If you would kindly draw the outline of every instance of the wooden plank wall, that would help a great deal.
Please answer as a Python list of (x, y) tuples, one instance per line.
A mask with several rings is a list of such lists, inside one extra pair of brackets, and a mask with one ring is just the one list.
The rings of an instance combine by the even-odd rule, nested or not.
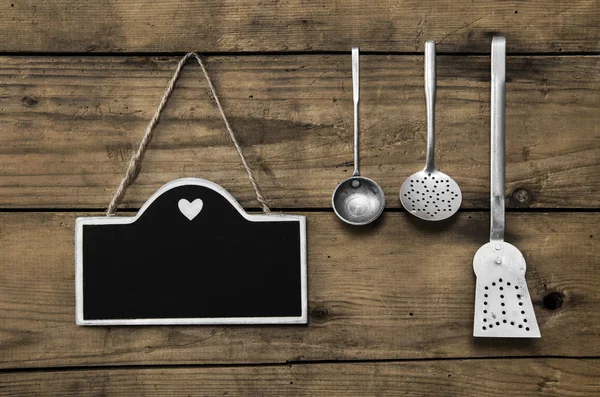
[[(258, 1), (57, 1), (7, 0), (0, 8), (0, 396), (60, 395), (65, 396), (227, 395), (592, 396), (600, 396), (600, 265), (598, 243), (600, 231), (600, 5), (596, 0), (554, 1), (381, 0), (377, 2), (272, 0)], [(309, 324), (305, 326), (76, 327), (74, 315), (73, 231), (76, 217), (103, 212), (181, 55), (188, 50), (202, 51), (222, 102), (272, 208), (308, 216)], [(489, 45), (494, 31), (507, 35), (507, 239), (524, 253), (528, 266), (527, 278), (542, 336), (540, 340), (476, 340), (471, 336), (474, 294), (473, 254), (488, 238), (489, 179)], [(189, 63), (160, 122), (140, 174), (125, 196), (123, 209), (135, 210), (162, 184), (177, 177), (198, 176), (215, 181), (230, 191), (250, 212), (258, 209), (250, 186), (197, 66)], [(396, 194), (403, 180), (425, 164), (425, 129), (422, 54), (425, 39), (438, 41), (437, 164), (460, 183), (465, 200), (457, 216), (439, 224), (424, 223), (403, 212)], [(352, 171), (352, 130), (350, 46), (361, 45), (361, 151), (363, 174), (380, 182), (386, 194), (387, 210), (376, 224), (358, 229), (341, 224), (330, 208), (331, 191)]]

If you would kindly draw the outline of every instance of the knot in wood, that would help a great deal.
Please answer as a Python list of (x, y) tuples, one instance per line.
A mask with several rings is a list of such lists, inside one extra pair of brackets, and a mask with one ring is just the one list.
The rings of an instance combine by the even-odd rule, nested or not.
[(524, 188), (518, 188), (513, 191), (512, 196), (513, 199), (516, 204), (522, 205), (529, 204), (531, 200), (531, 195), (530, 191)]
[(312, 310), (310, 315), (313, 320), (318, 321), (325, 321), (329, 314), (327, 307), (319, 306)]

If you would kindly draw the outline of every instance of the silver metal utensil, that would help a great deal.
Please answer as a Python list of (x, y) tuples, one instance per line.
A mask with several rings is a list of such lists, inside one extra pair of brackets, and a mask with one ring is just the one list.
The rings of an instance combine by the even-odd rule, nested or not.
[(359, 117), (358, 113), (359, 107), (359, 47), (352, 47), (352, 54), (353, 99), (354, 105), (354, 171), (352, 176), (339, 184), (332, 195), (332, 205), (335, 212), (340, 219), (345, 222), (352, 225), (365, 225), (372, 222), (378, 218), (383, 211), (385, 204), (385, 196), (381, 187), (371, 179), (360, 176), (359, 167)]
[(427, 41), (425, 45), (425, 88), (427, 111), (427, 148), (426, 165), (423, 170), (412, 175), (402, 184), (400, 191), (400, 200), (405, 209), (410, 213), (422, 219), (433, 221), (445, 220), (456, 213), (461, 204), (462, 194), (458, 185), (452, 178), (436, 169), (434, 163), (435, 131), (435, 106), (436, 86), (435, 63), (435, 41)]
[(541, 337), (525, 278), (526, 266), (525, 259), (519, 250), (511, 244), (504, 242), (505, 220), (504, 182), (505, 164), (505, 68), (506, 42), (503, 36), (495, 36), (492, 41), (491, 68), (492, 77), (491, 86), (491, 163), (490, 167), (491, 185), (491, 222), (490, 241), (478, 250), (473, 261), (473, 267), (477, 277), (476, 286), (475, 309), (473, 336), (480, 337), (540, 338)]

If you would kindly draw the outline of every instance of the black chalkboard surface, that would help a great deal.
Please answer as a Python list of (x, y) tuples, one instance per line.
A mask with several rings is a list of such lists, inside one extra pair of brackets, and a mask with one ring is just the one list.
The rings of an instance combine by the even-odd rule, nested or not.
[(144, 205), (134, 217), (94, 217), (78, 218), (76, 224), (76, 320), (78, 325), (203, 324), (299, 324), (307, 322), (306, 231), (304, 216), (272, 214), (261, 215), (247, 214), (232, 196), (217, 184), (199, 178), (186, 178), (173, 181), (160, 188)]

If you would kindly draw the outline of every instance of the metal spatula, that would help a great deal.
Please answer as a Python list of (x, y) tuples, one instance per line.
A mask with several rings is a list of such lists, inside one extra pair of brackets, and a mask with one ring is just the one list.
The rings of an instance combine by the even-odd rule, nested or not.
[(538, 338), (541, 336), (525, 279), (526, 265), (524, 257), (516, 247), (504, 241), (505, 219), (504, 184), (505, 132), (505, 70), (506, 42), (504, 37), (496, 36), (492, 39), (491, 70), (492, 77), (491, 86), (491, 222), (490, 241), (478, 250), (473, 261), (473, 267), (477, 277), (473, 336), (480, 337)]

